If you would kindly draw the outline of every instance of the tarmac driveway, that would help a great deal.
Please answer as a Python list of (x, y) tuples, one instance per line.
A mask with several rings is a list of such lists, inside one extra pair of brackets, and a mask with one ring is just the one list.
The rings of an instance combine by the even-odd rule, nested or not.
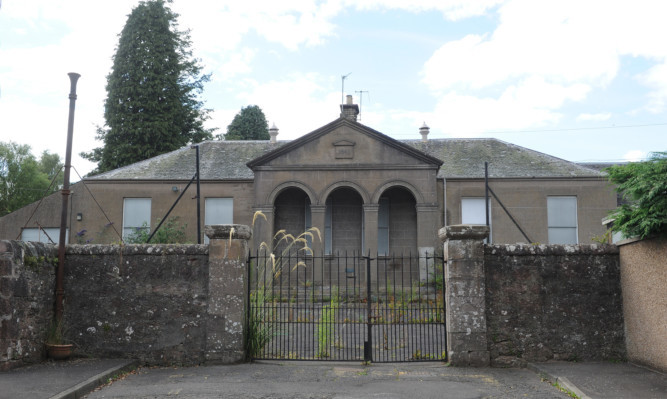
[(569, 398), (549, 383), (542, 381), (536, 373), (525, 369), (490, 369), (450, 368), (438, 363), (377, 364), (366, 366), (356, 363), (295, 362), (258, 362), (251, 364), (181, 368), (141, 368), (134, 374), (89, 394), (86, 398), (301, 398), (456, 398)]

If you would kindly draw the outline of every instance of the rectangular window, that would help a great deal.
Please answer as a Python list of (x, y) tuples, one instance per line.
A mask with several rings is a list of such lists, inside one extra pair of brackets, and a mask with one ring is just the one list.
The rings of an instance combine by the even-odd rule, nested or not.
[[(483, 197), (462, 197), (461, 202), (462, 224), (469, 224), (486, 225), (485, 198)], [(491, 229), (491, 204), (489, 201), (489, 226)], [(488, 241), (491, 242), (491, 232)]]
[(134, 237), (138, 234), (143, 233), (150, 234), (151, 202), (151, 198), (124, 198), (123, 217), (123, 240)]
[[(21, 240), (25, 242), (35, 242), (50, 243), (59, 244), (60, 228), (23, 228), (21, 235)], [(66, 242), (68, 242), (69, 232), (69, 228), (66, 231)]]
[(577, 200), (575, 196), (547, 196), (548, 230), (548, 239), (550, 244), (574, 244), (578, 243), (577, 213)]
[(379, 204), (378, 211), (378, 255), (383, 256), (389, 255), (389, 219), (390, 203), (389, 198), (381, 197), (378, 203)]
[[(233, 198), (206, 198), (204, 207), (205, 217), (204, 225), (208, 225), (233, 224)], [(209, 239), (205, 235), (204, 239), (204, 243), (209, 243)]]

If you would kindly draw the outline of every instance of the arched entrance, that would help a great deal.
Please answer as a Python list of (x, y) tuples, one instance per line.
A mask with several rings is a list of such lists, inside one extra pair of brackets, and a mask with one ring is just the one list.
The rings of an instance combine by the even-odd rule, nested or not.
[(383, 192), (378, 201), (378, 254), (381, 256), (391, 255), (414, 256), (418, 255), (417, 246), (417, 224), (416, 201), (414, 197), (410, 191), (402, 187), (392, 187)]
[(325, 243), (324, 248), (325, 254), (360, 254), (363, 247), (363, 234), (364, 230), (363, 215), (363, 200), (360, 194), (353, 189), (346, 187), (341, 187), (330, 193), (326, 200), (324, 238)]
[[(287, 234), (297, 237), (311, 227), (310, 198), (301, 188), (291, 187), (282, 191), (276, 198), (274, 204), (274, 227), (273, 236), (282, 229)], [(286, 245), (286, 241), (280, 241), (273, 250), (278, 253), (282, 252)]]

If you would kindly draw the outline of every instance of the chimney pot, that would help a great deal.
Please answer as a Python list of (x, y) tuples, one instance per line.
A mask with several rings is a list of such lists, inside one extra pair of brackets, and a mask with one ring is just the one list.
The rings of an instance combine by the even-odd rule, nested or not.
[(272, 123), (272, 125), (269, 129), (270, 141), (270, 143), (276, 143), (277, 141), (277, 137), (279, 130), (276, 126), (275, 123)]
[(428, 140), (428, 138), (427, 137), (430, 131), (430, 128), (426, 125), (425, 121), (422, 126), (419, 129), (419, 133), (421, 134), (422, 138), (422, 142), (427, 142)]

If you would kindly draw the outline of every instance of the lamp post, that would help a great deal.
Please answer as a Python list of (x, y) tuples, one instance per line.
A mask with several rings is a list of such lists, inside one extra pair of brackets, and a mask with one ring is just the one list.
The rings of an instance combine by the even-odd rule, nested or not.
[(69, 97), (69, 110), (66, 153), (63, 189), (61, 190), (62, 196), (62, 203), (58, 258), (58, 266), (56, 276), (56, 283), (55, 294), (56, 298), (55, 305), (55, 317), (56, 321), (61, 321), (63, 314), (63, 309), (64, 289), (63, 285), (64, 275), (65, 247), (66, 243), (67, 219), (68, 214), (67, 209), (70, 192), (70, 176), (72, 149), (74, 116), (76, 99), (77, 99), (76, 90), (77, 82), (81, 75), (77, 73), (67, 73), (70, 79), (71, 87)]

